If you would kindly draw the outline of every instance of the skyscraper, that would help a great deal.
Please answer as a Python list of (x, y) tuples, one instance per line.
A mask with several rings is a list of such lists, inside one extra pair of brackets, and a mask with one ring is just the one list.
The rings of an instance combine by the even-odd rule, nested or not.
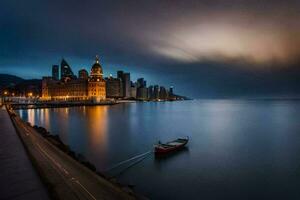
[(130, 98), (131, 94), (130, 96), (131, 90), (130, 74), (131, 73), (125, 73), (122, 71), (118, 71), (117, 73), (118, 79), (119, 77), (122, 81), (123, 93), (123, 97), (126, 98)]
[(152, 85), (148, 87), (148, 98), (151, 100), (155, 99), (154, 98), (154, 93), (153, 86)]
[(167, 93), (167, 89), (166, 91), (165, 87), (161, 86), (159, 92), (159, 99), (164, 100), (166, 100), (168, 95)]
[(53, 65), (52, 68), (52, 76), (53, 80), (59, 80), (59, 66), (57, 65)]
[(141, 87), (137, 89), (137, 99), (145, 101), (146, 100), (148, 100), (148, 88), (144, 87)]
[(131, 98), (132, 98), (136, 99), (137, 97), (137, 83), (135, 83), (131, 82), (131, 95), (130, 93)]
[(62, 58), (61, 65), (61, 79), (63, 80), (67, 78), (71, 79), (75, 79), (76, 77), (73, 72), (69, 64), (63, 59)]
[(168, 95), (168, 99), (171, 100), (175, 100), (176, 98), (176, 96), (174, 94), (174, 89), (172, 85), (169, 89)]
[(156, 85), (155, 84), (153, 94), (154, 98), (152, 98), (156, 100), (159, 99), (159, 87), (160, 86)]
[(140, 87), (146, 87), (146, 80), (145, 82), (144, 78), (139, 78), (137, 81), (138, 85), (138, 89)]

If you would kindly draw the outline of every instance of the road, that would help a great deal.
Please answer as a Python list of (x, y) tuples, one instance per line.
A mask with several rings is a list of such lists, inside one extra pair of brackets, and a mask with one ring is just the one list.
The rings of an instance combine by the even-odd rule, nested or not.
[(4, 106), (0, 106), (0, 142), (1, 140), (0, 150), (0, 199), (11, 200), (20, 200), (37, 199), (46, 200), (50, 199), (46, 188), (42, 182), (31, 162), (18, 135)]
[(13, 116), (12, 119), (18, 132), (22, 139), (29, 153), (33, 158), (40, 174), (44, 177), (51, 191), (55, 198), (72, 200), (73, 199), (103, 200), (124, 199), (136, 199), (136, 196), (132, 192), (128, 192), (113, 184), (107, 180), (97, 175), (76, 161), (53, 145), (39, 134), (30, 126), (25, 123), (17, 116)]

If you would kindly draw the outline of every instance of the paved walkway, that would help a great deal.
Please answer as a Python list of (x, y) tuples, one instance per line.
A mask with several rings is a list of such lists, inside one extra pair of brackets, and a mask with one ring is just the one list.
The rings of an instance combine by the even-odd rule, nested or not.
[(36, 200), (34, 199), (42, 200), (47, 200), (49, 199), (47, 191), (45, 187), (42, 183), (38, 175), (32, 165), (20, 140), (6, 110), (3, 106), (0, 110), (0, 200)]

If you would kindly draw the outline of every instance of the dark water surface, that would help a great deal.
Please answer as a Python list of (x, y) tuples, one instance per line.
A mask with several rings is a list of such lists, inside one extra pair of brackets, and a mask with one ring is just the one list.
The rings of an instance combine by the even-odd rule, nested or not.
[[(151, 199), (300, 199), (300, 101), (249, 101), (227, 100), (200, 100), (196, 101), (145, 103), (130, 103), (108, 106), (61, 108), (29, 110), (20, 110), (19, 113), (22, 118), (30, 123), (45, 127), (53, 134), (59, 134), (64, 143), (68, 144), (73, 150), (83, 155), (96, 166), (99, 171), (107, 169), (119, 162), (151, 150), (153, 144), (160, 140), (164, 142), (182, 136), (189, 135), (190, 141), (186, 149), (163, 159), (156, 159), (151, 155), (141, 162), (127, 170), (118, 177), (124, 183), (135, 185), (135, 189)], [(111, 173), (118, 174), (120, 169), (115, 169)]]

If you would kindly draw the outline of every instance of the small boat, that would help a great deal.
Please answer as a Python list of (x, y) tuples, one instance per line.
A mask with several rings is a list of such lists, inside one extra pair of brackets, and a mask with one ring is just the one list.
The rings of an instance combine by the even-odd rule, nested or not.
[(188, 136), (187, 138), (179, 138), (173, 141), (165, 143), (162, 143), (158, 142), (158, 144), (154, 145), (154, 151), (156, 155), (159, 155), (168, 153), (176, 151), (183, 148), (188, 142), (189, 140)]

